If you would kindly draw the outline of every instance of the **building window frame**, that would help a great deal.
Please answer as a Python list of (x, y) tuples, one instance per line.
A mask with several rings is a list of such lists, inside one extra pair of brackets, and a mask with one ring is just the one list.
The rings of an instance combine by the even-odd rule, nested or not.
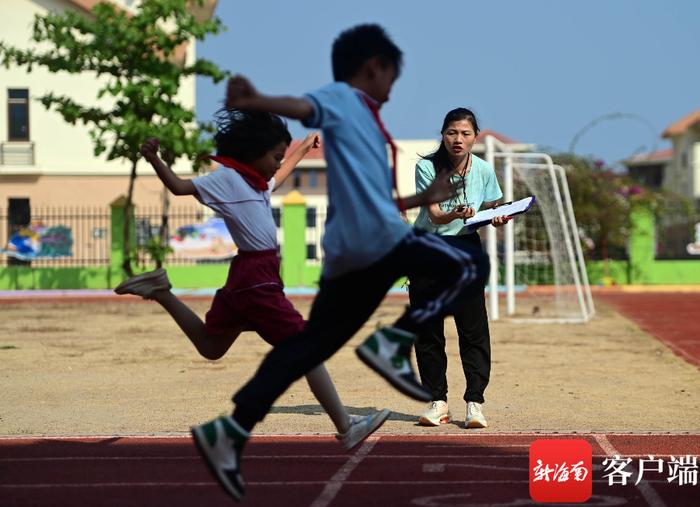
[[(30, 141), (30, 121), (29, 98), (29, 88), (8, 88), (7, 91), (7, 138), (9, 142), (25, 142)], [(13, 107), (24, 106), (26, 118), (26, 136), (13, 136), (13, 117), (12, 113)]]

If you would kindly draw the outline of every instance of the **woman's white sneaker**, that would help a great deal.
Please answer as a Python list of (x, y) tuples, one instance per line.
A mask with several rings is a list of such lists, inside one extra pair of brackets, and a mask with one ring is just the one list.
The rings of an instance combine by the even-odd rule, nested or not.
[(465, 424), (465, 428), (486, 428), (488, 425), (486, 420), (482, 413), (482, 404), (475, 402), (467, 402), (467, 412)]
[(422, 414), (419, 419), (419, 424), (426, 426), (437, 426), (451, 422), (450, 421), (450, 415), (447, 402), (440, 400), (430, 402), (427, 411)]

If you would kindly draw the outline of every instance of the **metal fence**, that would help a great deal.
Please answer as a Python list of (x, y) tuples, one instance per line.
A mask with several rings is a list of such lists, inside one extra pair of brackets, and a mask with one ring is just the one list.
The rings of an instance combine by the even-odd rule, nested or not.
[[(137, 264), (143, 267), (152, 266), (153, 262), (145, 247), (151, 239), (160, 237), (163, 224), (162, 208), (157, 207), (136, 208), (135, 219), (135, 228), (138, 251)], [(176, 234), (179, 228), (203, 223), (209, 218), (216, 216), (214, 212), (203, 206), (171, 208), (168, 214), (167, 221), (168, 236), (172, 237)], [(221, 264), (230, 262), (230, 258), (194, 258), (190, 255), (174, 252), (167, 255), (164, 261), (165, 265)], [(278, 245), (282, 244), (283, 236), (281, 228), (282, 209), (275, 206), (272, 211), (277, 229), (277, 235)]]
[[(135, 222), (136, 244), (138, 248), (138, 257), (135, 262), (142, 267), (149, 267), (154, 263), (146, 249), (150, 239), (159, 238), (163, 227), (163, 218), (162, 207), (136, 207)], [(212, 212), (201, 206), (190, 206), (188, 207), (179, 207), (170, 209), (167, 216), (167, 231), (168, 237), (173, 236), (179, 228), (204, 222), (208, 217), (212, 216)], [(228, 263), (230, 259), (200, 260), (178, 253), (171, 253), (166, 256), (164, 265), (192, 265), (200, 263)]]
[[(110, 232), (111, 215), (109, 207), (64, 206), (60, 207), (31, 207), (31, 224), (27, 241), (34, 239), (41, 240), (38, 256), (31, 261), (31, 265), (37, 267), (71, 267), (107, 265), (109, 261), (111, 237)], [(11, 236), (18, 231), (10, 231), (7, 209), (0, 209), (0, 249), (6, 249)], [(4, 266), (13, 263), (12, 256), (0, 255), (0, 265)]]
[[(71, 267), (104, 266), (110, 264), (111, 238), (111, 211), (108, 207), (72, 206), (55, 207), (31, 207), (31, 226), (20, 232), (15, 228), (10, 230), (7, 208), (0, 208), (0, 251), (7, 250), (11, 237), (15, 236), (15, 241), (24, 241), (38, 245), (38, 255), (29, 262), (33, 267)], [(136, 265), (146, 268), (153, 265), (153, 260), (146, 248), (152, 239), (159, 238), (163, 227), (164, 219), (161, 206), (149, 207), (136, 206), (133, 225), (136, 237)], [(178, 207), (171, 208), (167, 216), (167, 233), (169, 238), (176, 234), (179, 228), (202, 223), (215, 214), (203, 206)], [(189, 265), (209, 263), (228, 263), (231, 259), (199, 259), (180, 253), (170, 253), (165, 258), (165, 265)], [(15, 264), (27, 264), (27, 261), (18, 261), (6, 251), (0, 256), (0, 266)], [(281, 208), (273, 208), (273, 214), (278, 230), (277, 237), (281, 244), (283, 237), (280, 227), (281, 221)], [(17, 239), (20, 234), (24, 240)]]
[[(306, 259), (308, 264), (321, 264), (323, 260), (322, 238), (325, 231), (325, 224), (327, 216), (327, 208), (323, 206), (317, 207), (306, 207), (306, 230), (305, 234), (306, 246)], [(407, 211), (406, 216), (408, 222), (412, 224), (417, 217), (419, 209), (415, 208)]]
[(657, 218), (655, 234), (656, 244), (655, 258), (662, 260), (685, 259), (698, 259), (698, 255), (691, 255), (688, 250), (688, 245), (695, 242), (695, 230), (697, 218), (681, 212), (680, 210), (671, 209)]

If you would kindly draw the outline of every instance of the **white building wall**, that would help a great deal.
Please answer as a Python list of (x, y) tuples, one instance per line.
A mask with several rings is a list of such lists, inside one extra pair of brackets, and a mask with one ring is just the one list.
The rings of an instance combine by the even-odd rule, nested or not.
[(692, 149), (690, 155), (691, 156), (690, 163), (692, 168), (693, 182), (693, 198), (700, 199), (700, 141), (697, 141), (692, 144)]
[(696, 199), (700, 198), (700, 132), (693, 129), (689, 129), (681, 135), (677, 136), (672, 139), (673, 145), (673, 158), (671, 163), (668, 168), (668, 172), (663, 187), (678, 193), (690, 199)]
[[(66, 95), (86, 106), (96, 106), (110, 103), (106, 100), (98, 102), (96, 95), (99, 85), (106, 80), (97, 81), (93, 74), (73, 75), (64, 72), (53, 74), (36, 65), (30, 74), (22, 68), (14, 67), (0, 70), (0, 142), (7, 142), (8, 137), (7, 126), (7, 88), (28, 88), (30, 96), (29, 113), (30, 140), (34, 143), (34, 165), (0, 165), (0, 174), (67, 175), (111, 175), (126, 174), (130, 169), (129, 164), (116, 161), (107, 161), (105, 156), (95, 157), (88, 127), (81, 124), (72, 125), (65, 123), (58, 113), (46, 110), (36, 99), (49, 91), (57, 95)], [(2, 39), (10, 45), (21, 48), (29, 47), (34, 43), (30, 40), (34, 16), (44, 14), (48, 11), (64, 11), (68, 9), (84, 14), (83, 10), (75, 7), (67, 0), (11, 0), (13, 8), (6, 8), (10, 0), (3, 0), (0, 30)], [(179, 97), (184, 105), (193, 108), (195, 103), (195, 78), (187, 78)], [(179, 162), (175, 168), (177, 172), (191, 172), (188, 162)], [(195, 58), (195, 44), (188, 45), (187, 62), (193, 62)], [(138, 174), (153, 174), (152, 168), (144, 163), (140, 163)]]
[(398, 188), (400, 195), (407, 196), (415, 194), (415, 167), (420, 158), (433, 152), (437, 149), (439, 145), (438, 140), (423, 139), (421, 140), (397, 140), (396, 143), (399, 149), (397, 159), (397, 172)]
[(673, 151), (673, 155), (671, 161), (667, 167), (664, 177), (663, 188), (691, 198), (690, 191), (692, 187), (690, 179), (691, 174), (688, 168), (683, 163), (687, 142), (683, 136), (672, 137)]

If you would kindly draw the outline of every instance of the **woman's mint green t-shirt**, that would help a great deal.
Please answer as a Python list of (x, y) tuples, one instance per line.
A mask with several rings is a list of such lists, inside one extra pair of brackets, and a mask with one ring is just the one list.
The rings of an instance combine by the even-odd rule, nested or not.
[[(466, 178), (464, 190), (460, 190), (456, 196), (448, 201), (444, 201), (439, 204), (442, 211), (448, 212), (460, 204), (471, 207), (478, 211), (483, 203), (501, 199), (503, 195), (492, 166), (484, 160), (472, 154), (471, 170)], [(422, 207), (415, 222), (414, 227), (432, 232), (441, 235), (456, 235), (463, 229), (463, 221), (458, 219), (446, 224), (439, 225), (433, 224), (429, 217), (426, 207)], [(415, 173), (416, 193), (424, 191), (435, 179), (436, 172), (432, 161), (428, 159), (421, 159), (416, 165)], [(461, 176), (455, 175), (451, 179), (458, 184), (461, 180)]]

